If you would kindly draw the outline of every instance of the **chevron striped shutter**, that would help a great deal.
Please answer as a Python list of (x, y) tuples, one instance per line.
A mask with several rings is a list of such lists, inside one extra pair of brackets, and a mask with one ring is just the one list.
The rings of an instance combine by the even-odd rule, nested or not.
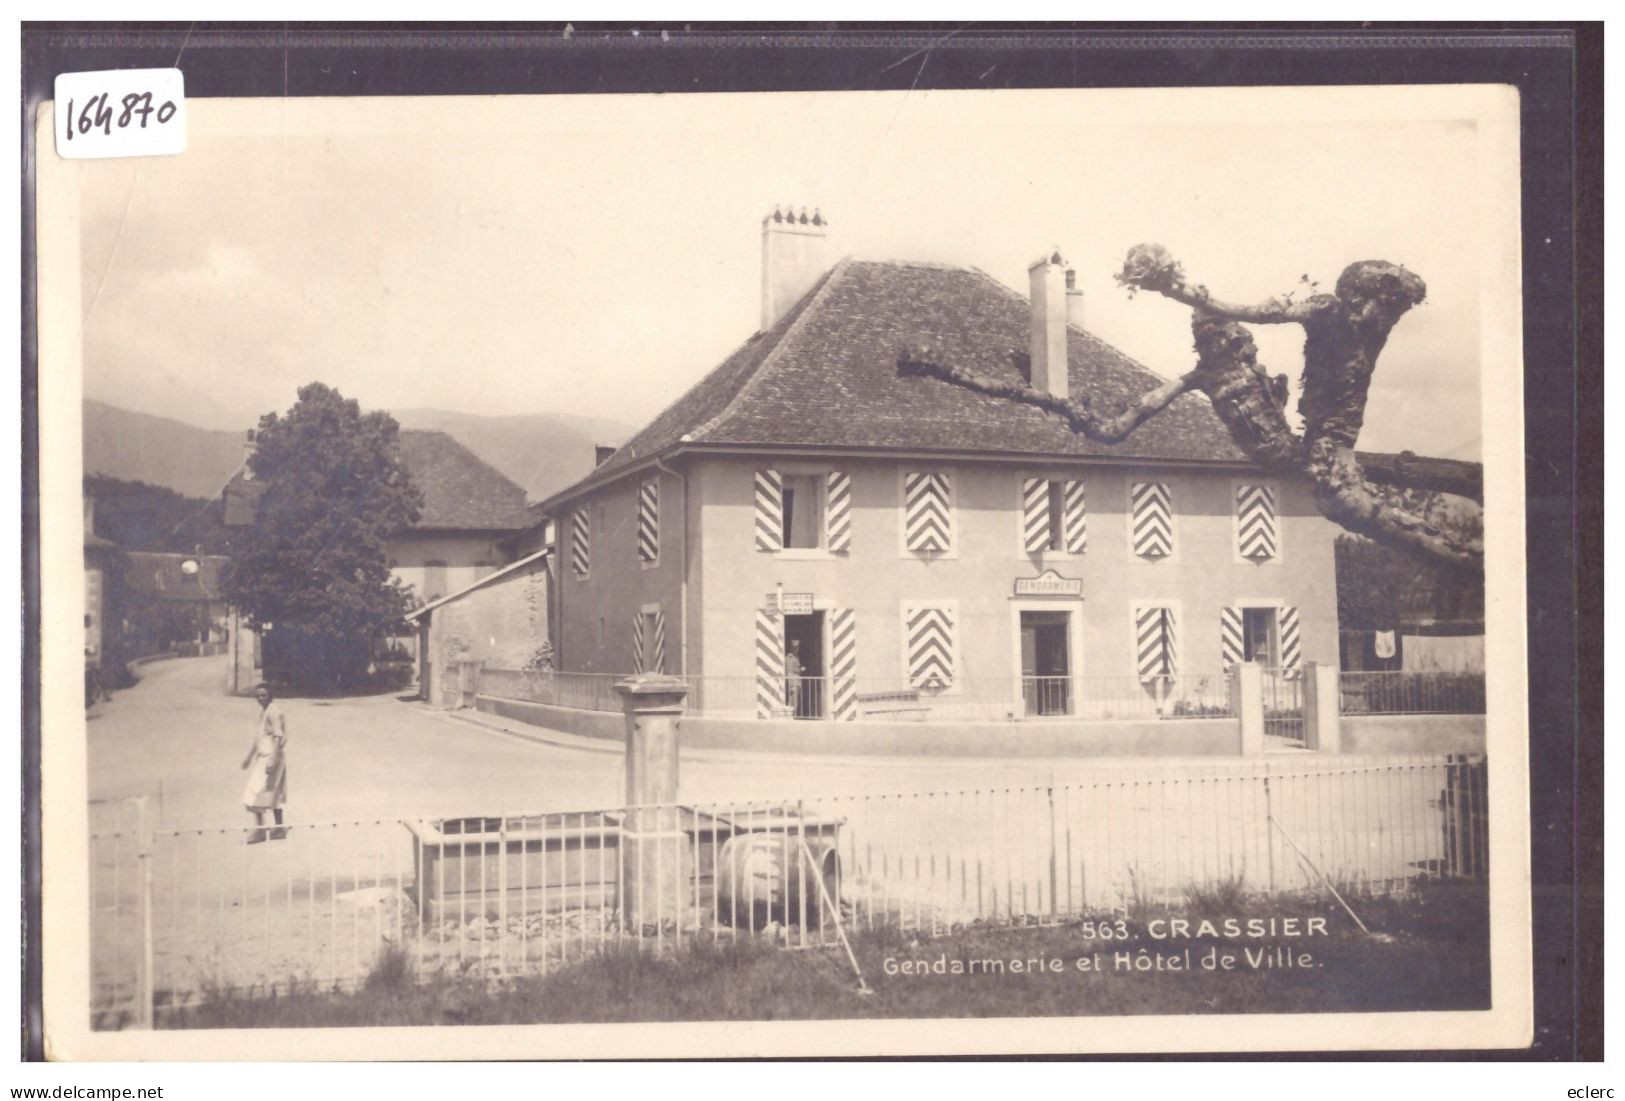
[(768, 469), (758, 469), (755, 473), (755, 550), (776, 553), (783, 549), (783, 484), (780, 472)]
[(645, 670), (643, 657), (644, 651), (644, 615), (640, 612), (634, 612), (632, 626), (632, 665), (634, 674), (642, 674)]
[(946, 474), (931, 472), (916, 472), (906, 475), (904, 480), (905, 544), (908, 550), (942, 552), (950, 548), (950, 511), (948, 478)]
[(905, 617), (905, 632), (909, 683), (912, 687), (938, 689), (949, 687), (953, 683), (955, 666), (954, 618), (948, 608), (919, 605), (908, 610)]
[(1243, 557), (1257, 561), (1275, 557), (1277, 552), (1277, 525), (1274, 491), (1269, 485), (1245, 484), (1237, 487), (1236, 494), (1238, 551)]
[(1173, 535), (1171, 497), (1168, 486), (1163, 483), (1134, 483), (1132, 489), (1132, 545), (1136, 555), (1148, 558), (1168, 557), (1173, 552)]
[(782, 711), (786, 704), (784, 676), (784, 642), (781, 617), (759, 610), (755, 614), (755, 654), (757, 717), (763, 719), (771, 718), (777, 711)]
[(637, 545), (639, 559), (644, 562), (658, 561), (659, 551), (659, 481), (652, 479), (639, 486)]
[(857, 715), (855, 617), (853, 610), (849, 608), (832, 609), (829, 614), (831, 649), (830, 665), (831, 687), (831, 716), (836, 721), (854, 721)]
[(1137, 672), (1143, 682), (1160, 677), (1177, 676), (1177, 665), (1174, 611), (1170, 608), (1157, 606), (1138, 609), (1136, 616)]
[(587, 576), (590, 569), (590, 520), (588, 510), (583, 508), (574, 512), (572, 517), (571, 562), (573, 573), (578, 576)]
[(847, 473), (840, 471), (831, 471), (826, 476), (826, 548), (833, 553), (847, 553), (850, 548), (851, 516), (851, 479)]
[(652, 637), (648, 660), (641, 671), (660, 674), (664, 673), (665, 657), (665, 627), (663, 610), (657, 609), (652, 615)]
[(1049, 498), (1050, 484), (1047, 479), (1025, 478), (1022, 487), (1022, 519), (1023, 547), (1027, 553), (1040, 553), (1049, 547), (1051, 538)]
[(1286, 676), (1296, 676), (1300, 673), (1301, 659), (1301, 652), (1298, 608), (1292, 606), (1282, 606), (1279, 610), (1279, 631), (1281, 667)]
[(1237, 607), (1226, 607), (1221, 610), (1221, 668), (1228, 670), (1232, 666), (1245, 661), (1244, 624), (1243, 610)]
[(1086, 505), (1084, 483), (1078, 480), (1067, 480), (1064, 486), (1063, 507), (1063, 533), (1065, 550), (1071, 554), (1083, 554), (1087, 550)]

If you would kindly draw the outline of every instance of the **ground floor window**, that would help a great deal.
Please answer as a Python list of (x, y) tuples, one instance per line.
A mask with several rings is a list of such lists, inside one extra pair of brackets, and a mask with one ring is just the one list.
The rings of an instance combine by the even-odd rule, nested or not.
[(1243, 608), (1242, 615), (1244, 659), (1269, 668), (1278, 668), (1280, 664), (1280, 654), (1277, 610), (1273, 608)]

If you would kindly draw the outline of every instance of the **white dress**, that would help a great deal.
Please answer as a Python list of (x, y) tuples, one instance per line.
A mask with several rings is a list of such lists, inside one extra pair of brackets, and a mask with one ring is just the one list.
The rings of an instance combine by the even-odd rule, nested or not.
[(253, 757), (249, 765), (242, 800), (246, 808), (262, 810), (281, 807), (285, 803), (287, 775), (285, 755), (286, 731), (284, 715), (274, 703), (261, 710)]

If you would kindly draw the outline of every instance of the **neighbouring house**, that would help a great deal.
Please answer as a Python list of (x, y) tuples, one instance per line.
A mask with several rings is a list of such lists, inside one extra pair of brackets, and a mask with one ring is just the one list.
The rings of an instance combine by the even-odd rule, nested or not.
[(457, 704), (466, 688), (460, 680), (460, 667), (469, 664), (522, 673), (551, 669), (550, 594), (553, 586), (552, 549), (545, 545), (460, 589), (416, 609), (406, 617), (417, 632), (419, 697), (434, 703)]
[(1186, 395), (1115, 447), (1088, 440), (1047, 414), (897, 368), (904, 345), (927, 344), (948, 361), (1113, 408), (1166, 381), (1086, 330), (1081, 296), (1060, 253), (1047, 252), (1031, 266), (1026, 299), (977, 269), (910, 261), (825, 260), (828, 225), (819, 214), (775, 212), (762, 221), (761, 328), (720, 365), (578, 482), (541, 503), (559, 532), (554, 661), (561, 672), (615, 674), (657, 670), (692, 678), (691, 706), (703, 714), (848, 720), (904, 702), (937, 717), (1109, 716), (1144, 708), (1223, 706), (1226, 668), (1250, 658), (1293, 674), (1307, 661), (1338, 661), (1333, 525), (1320, 515), (1306, 486), (1264, 474), (1239, 451), (1203, 395)]
[[(402, 430), (399, 436), (400, 460), (424, 498), (417, 523), (392, 535), (385, 546), (393, 576), (413, 588), (419, 608), (460, 591), (513, 561), (510, 546), (536, 519), (528, 510), (524, 490), (443, 431)], [(229, 527), (253, 523), (254, 505), (263, 489), (254, 479), (246, 461), (224, 488), (224, 523)], [(424, 656), (418, 651), (419, 631), (409, 626), (400, 635), (375, 641), (375, 659), (380, 663), (398, 663), (411, 676), (418, 676)], [(239, 692), (252, 684), (252, 677), (236, 676)], [(247, 454), (253, 454), (253, 431), (247, 435)]]
[(220, 573), (228, 559), (224, 556), (126, 551), (123, 581), (125, 600), (123, 631), (125, 651), (137, 656), (170, 652), (200, 654), (225, 645), (233, 625), (233, 616), (220, 591)]

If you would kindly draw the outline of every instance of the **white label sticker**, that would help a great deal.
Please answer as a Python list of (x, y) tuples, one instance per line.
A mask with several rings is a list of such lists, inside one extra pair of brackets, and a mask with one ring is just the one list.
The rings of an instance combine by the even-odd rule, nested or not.
[(59, 74), (55, 82), (55, 145), (60, 156), (67, 158), (102, 158), (178, 154), (184, 151), (186, 143), (186, 116), (183, 75), (179, 68), (118, 70)]

